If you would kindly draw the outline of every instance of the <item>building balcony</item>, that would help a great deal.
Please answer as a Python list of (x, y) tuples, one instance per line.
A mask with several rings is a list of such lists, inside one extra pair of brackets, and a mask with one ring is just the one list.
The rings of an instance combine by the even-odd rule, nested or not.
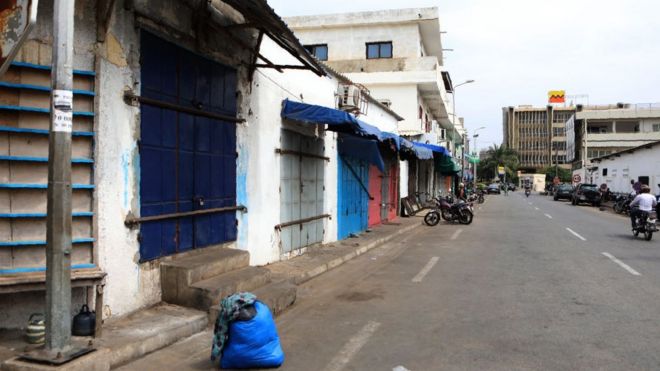
[(353, 81), (368, 87), (406, 85), (416, 85), (417, 90), (429, 109), (434, 119), (438, 121), (442, 128), (449, 129), (453, 127), (448, 108), (445, 102), (449, 102), (442, 77), (441, 68), (436, 57), (421, 57), (417, 58), (399, 58), (385, 59), (332, 61), (326, 63), (333, 69), (340, 71)]
[(586, 137), (588, 147), (613, 147), (617, 148), (624, 147), (634, 147), (660, 140), (660, 132), (654, 132), (650, 133), (588, 133)]

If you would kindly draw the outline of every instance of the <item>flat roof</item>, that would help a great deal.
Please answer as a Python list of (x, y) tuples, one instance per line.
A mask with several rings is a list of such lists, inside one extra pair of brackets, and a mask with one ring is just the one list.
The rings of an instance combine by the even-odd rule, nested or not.
[(660, 141), (656, 141), (649, 143), (617, 152), (607, 155), (591, 159), (590, 161), (594, 161), (599, 162), (606, 159), (614, 157), (618, 157), (624, 154), (632, 153), (638, 150), (651, 148), (655, 146), (660, 144)]
[(392, 9), (358, 12), (326, 14), (290, 17), (283, 18), (289, 27), (294, 30), (354, 27), (359, 26), (365, 27), (377, 25), (398, 24), (414, 23), (419, 25), (420, 33), (427, 55), (431, 55), (438, 58), (442, 62), (442, 51), (439, 16), (439, 11), (437, 7)]

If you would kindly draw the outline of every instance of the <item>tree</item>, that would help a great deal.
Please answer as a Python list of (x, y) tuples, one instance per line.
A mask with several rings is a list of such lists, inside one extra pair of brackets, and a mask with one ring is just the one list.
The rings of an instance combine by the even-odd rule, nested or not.
[(507, 178), (513, 181), (516, 175), (519, 164), (519, 158), (516, 151), (503, 145), (492, 145), (487, 151), (486, 157), (480, 162), (480, 174), (482, 178), (492, 179), (498, 176), (498, 166), (504, 166)]
[(561, 182), (570, 183), (572, 180), (572, 172), (569, 170), (561, 167), (555, 166), (549, 166), (541, 171), (546, 174), (546, 183), (548, 182), (552, 183), (556, 173)]

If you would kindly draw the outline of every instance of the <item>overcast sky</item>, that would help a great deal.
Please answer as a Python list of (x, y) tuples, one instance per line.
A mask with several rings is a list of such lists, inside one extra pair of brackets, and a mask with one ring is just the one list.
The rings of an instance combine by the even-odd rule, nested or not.
[(439, 6), (441, 29), (448, 32), (442, 36), (444, 48), (455, 49), (445, 53), (444, 65), (451, 75), (454, 85), (471, 78), (477, 82), (457, 88), (456, 102), (458, 115), (465, 117), (466, 125), (471, 136), (474, 129), (483, 126), (488, 128), (481, 131), (478, 146), (482, 148), (502, 141), (502, 107), (521, 104), (546, 105), (548, 90), (566, 90), (567, 95), (588, 94), (590, 104), (604, 104), (620, 102), (637, 103), (660, 102), (660, 1), (648, 0), (448, 0), (441, 1), (425, 0), (267, 0), (280, 16), (288, 16), (416, 7)]

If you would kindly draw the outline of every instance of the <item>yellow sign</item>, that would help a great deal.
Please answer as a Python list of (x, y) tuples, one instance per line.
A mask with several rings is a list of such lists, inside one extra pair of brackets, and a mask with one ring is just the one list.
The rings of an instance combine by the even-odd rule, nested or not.
[(563, 90), (554, 90), (548, 92), (548, 102), (551, 103), (564, 103), (565, 101), (565, 91)]
[(498, 174), (500, 175), (504, 175), (505, 171), (503, 166), (498, 166)]

